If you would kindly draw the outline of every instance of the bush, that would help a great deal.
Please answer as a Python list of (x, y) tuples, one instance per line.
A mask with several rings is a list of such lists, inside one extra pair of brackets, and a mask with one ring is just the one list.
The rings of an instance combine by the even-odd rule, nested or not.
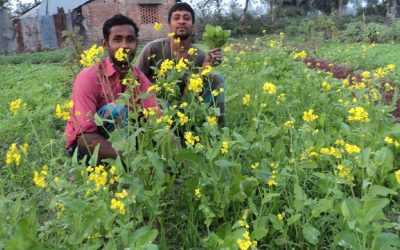
[(345, 42), (361, 42), (364, 38), (364, 30), (363, 23), (360, 21), (356, 21), (358, 22), (349, 23), (344, 31), (341, 36), (341, 40)]

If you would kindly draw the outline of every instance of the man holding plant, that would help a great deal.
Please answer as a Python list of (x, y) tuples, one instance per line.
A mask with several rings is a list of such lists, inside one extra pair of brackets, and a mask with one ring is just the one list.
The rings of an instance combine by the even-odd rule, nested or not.
[[(187, 59), (197, 67), (200, 71), (207, 70), (211, 67), (219, 65), (223, 59), (220, 48), (215, 48), (206, 53), (193, 45), (191, 41), (191, 37), (194, 32), (195, 16), (194, 11), (190, 5), (186, 3), (179, 2), (172, 6), (168, 14), (168, 20), (170, 33), (167, 38), (158, 39), (151, 42), (146, 45), (139, 56), (136, 62), (136, 66), (151, 80), (155, 82), (157, 78), (154, 68), (160, 69), (162, 62), (166, 60), (176, 60), (177, 62), (181, 59)], [(225, 125), (224, 91), (226, 88), (226, 84), (223, 77), (218, 74), (212, 73), (207, 76), (206, 82), (203, 87), (202, 94), (203, 101), (210, 105), (214, 105), (219, 108), (218, 124), (222, 127)], [(187, 88), (187, 78), (180, 84), (181, 96)], [(214, 92), (218, 92), (217, 96)]]
[[(128, 111), (153, 108), (158, 109), (157, 101), (153, 93), (147, 94), (147, 97), (141, 100), (137, 97), (141, 93), (147, 93), (148, 89), (152, 84), (144, 74), (137, 68), (131, 67), (130, 62), (134, 57), (138, 43), (138, 27), (129, 17), (121, 15), (115, 15), (103, 24), (103, 38), (102, 45), (108, 52), (108, 57), (99, 62), (81, 71), (76, 77), (71, 98), (74, 104), (71, 110), (71, 115), (67, 124), (65, 132), (67, 139), (66, 143), (67, 153), (71, 156), (77, 147), (80, 156), (92, 154), (97, 145), (99, 145), (98, 157), (98, 161), (107, 158), (116, 158), (120, 153), (115, 150), (107, 139), (109, 132), (117, 126), (118, 122), (122, 123), (121, 126), (126, 122)], [(134, 95), (132, 96), (130, 105), (120, 106), (116, 105), (115, 102), (121, 94), (128, 91), (126, 80), (130, 74), (133, 82), (138, 82), (138, 86), (134, 88)], [(107, 128), (97, 126), (95, 122), (95, 115), (107, 119), (114, 119), (114, 123), (108, 124), (112, 126)], [(93, 57), (93, 53), (86, 53), (88, 57)]]

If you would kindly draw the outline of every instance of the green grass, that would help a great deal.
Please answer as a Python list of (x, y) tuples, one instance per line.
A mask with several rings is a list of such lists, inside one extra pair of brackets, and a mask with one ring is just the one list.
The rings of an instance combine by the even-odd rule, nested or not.
[(12, 55), (2, 56), (0, 56), (0, 65), (11, 64), (17, 64), (26, 63), (30, 64), (51, 63), (58, 63), (63, 62), (70, 53), (70, 51), (68, 50), (58, 50), (54, 51), (39, 52), (31, 53), (24, 53)]
[(394, 64), (398, 67), (400, 67), (400, 45), (396, 44), (378, 44), (374, 45), (366, 44), (347, 44), (331, 43), (326, 45), (321, 44), (315, 51), (315, 54), (311, 54), (310, 56), (314, 56), (318, 58), (323, 58), (327, 60), (351, 67), (357, 70), (361, 69), (370, 70), (386, 66), (389, 64)]

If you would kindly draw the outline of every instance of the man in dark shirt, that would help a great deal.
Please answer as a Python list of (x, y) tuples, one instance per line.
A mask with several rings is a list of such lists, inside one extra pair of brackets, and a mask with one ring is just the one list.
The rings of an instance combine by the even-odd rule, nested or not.
[[(155, 40), (146, 45), (139, 56), (136, 62), (136, 67), (142, 71), (151, 81), (155, 82), (156, 78), (155, 73), (152, 67), (160, 68), (161, 63), (167, 59), (174, 59), (178, 60), (182, 58), (187, 59), (201, 70), (209, 66), (216, 66), (221, 63), (222, 59), (221, 48), (216, 48), (206, 53), (193, 45), (191, 41), (191, 37), (194, 31), (195, 17), (193, 9), (189, 4), (180, 2), (171, 7), (168, 15), (169, 29), (174, 36)], [(204, 84), (202, 96), (205, 103), (211, 105), (215, 104), (220, 110), (220, 114), (218, 118), (218, 122), (221, 127), (225, 126), (224, 90), (226, 89), (226, 84), (223, 77), (218, 74), (212, 73), (208, 76), (209, 82)], [(212, 91), (223, 89), (215, 98), (212, 94)], [(196, 49), (196, 54), (189, 53), (190, 49)], [(174, 42), (179, 38), (179, 42)]]

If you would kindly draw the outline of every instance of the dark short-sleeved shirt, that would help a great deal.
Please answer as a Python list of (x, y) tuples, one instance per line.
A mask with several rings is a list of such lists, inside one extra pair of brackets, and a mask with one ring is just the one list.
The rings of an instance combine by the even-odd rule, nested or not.
[[(148, 43), (143, 49), (137, 59), (135, 66), (140, 70), (153, 82), (155, 82), (154, 71), (151, 67), (157, 67), (157, 69), (163, 60), (169, 59), (173, 60), (177, 56), (172, 54), (171, 47), (171, 39), (167, 38), (161, 38)], [(194, 66), (198, 67), (202, 66), (205, 59), (205, 53), (201, 50), (192, 44), (191, 43), (190, 48), (193, 48), (197, 50), (196, 54), (188, 56), (188, 60), (194, 63)]]

